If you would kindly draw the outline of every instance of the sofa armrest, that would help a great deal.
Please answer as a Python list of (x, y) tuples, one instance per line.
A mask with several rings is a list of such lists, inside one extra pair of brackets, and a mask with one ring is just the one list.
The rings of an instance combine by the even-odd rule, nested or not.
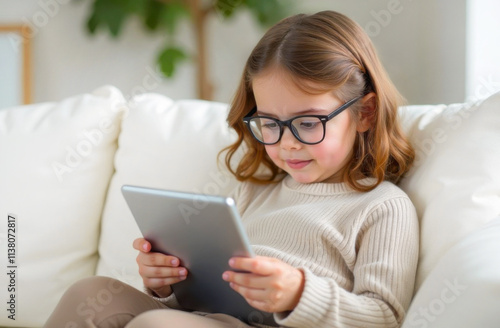
[(448, 251), (426, 278), (414, 298), (402, 328), (447, 327), (498, 327), (500, 320), (500, 313), (498, 306), (500, 299), (500, 217), (497, 217), (482, 228), (468, 236)]
[(114, 170), (113, 164), (121, 120), (120, 116), (125, 100), (119, 89), (106, 85), (90, 93), (80, 94), (57, 101), (18, 106), (0, 110), (0, 215), (1, 219), (0, 232), (1, 265), (3, 269), (0, 280), (3, 314), (0, 318), (0, 327), (38, 327), (42, 326), (67, 288), (76, 281), (94, 274), (98, 259), (97, 252), (101, 214), (104, 206), (106, 193)]

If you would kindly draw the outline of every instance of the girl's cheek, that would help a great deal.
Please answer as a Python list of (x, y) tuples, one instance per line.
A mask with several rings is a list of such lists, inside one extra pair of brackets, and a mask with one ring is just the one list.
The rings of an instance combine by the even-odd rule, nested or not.
[(265, 146), (266, 152), (271, 159), (272, 159), (275, 164), (279, 166), (279, 164), (278, 159), (279, 161), (278, 152), (279, 154), (277, 147), (275, 146)]

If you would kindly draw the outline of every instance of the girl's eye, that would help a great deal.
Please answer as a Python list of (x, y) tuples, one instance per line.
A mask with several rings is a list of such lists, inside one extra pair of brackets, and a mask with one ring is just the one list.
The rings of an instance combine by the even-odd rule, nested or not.
[(264, 129), (275, 129), (279, 128), (279, 124), (274, 121), (270, 120), (263, 120), (261, 126)]
[(304, 129), (308, 130), (316, 128), (319, 124), (321, 124), (319, 120), (313, 120), (309, 121), (303, 120), (305, 121), (301, 121), (299, 127), (301, 128), (299, 129)]

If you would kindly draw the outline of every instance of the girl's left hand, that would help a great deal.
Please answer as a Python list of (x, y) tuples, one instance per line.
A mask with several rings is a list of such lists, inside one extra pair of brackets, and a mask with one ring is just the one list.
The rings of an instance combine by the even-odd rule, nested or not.
[(295, 308), (299, 301), (304, 287), (304, 276), (303, 272), (289, 265), (284, 262), (274, 258), (257, 256), (253, 258), (234, 257), (230, 259), (229, 264), (232, 269), (246, 271), (245, 273), (230, 271), (223, 272), (223, 280), (230, 282), (230, 286), (244, 297), (250, 305), (257, 309), (267, 312), (276, 312), (291, 311)]

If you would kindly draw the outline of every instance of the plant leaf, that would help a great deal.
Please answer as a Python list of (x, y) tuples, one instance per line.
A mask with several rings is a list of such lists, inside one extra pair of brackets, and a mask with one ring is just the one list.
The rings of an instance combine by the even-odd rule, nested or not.
[(215, 9), (218, 13), (222, 14), (223, 17), (228, 18), (232, 16), (238, 7), (240, 7), (244, 2), (244, 0), (217, 0), (214, 5)]
[(99, 24), (99, 21), (97, 17), (95, 12), (93, 12), (90, 17), (87, 21), (87, 24), (86, 24), (88, 32), (92, 33), (90, 34), (95, 34), (96, 31)]
[(160, 69), (166, 77), (171, 77), (174, 75), (176, 66), (181, 62), (187, 59), (188, 57), (184, 51), (184, 50), (174, 46), (168, 46), (162, 50), (158, 58), (158, 62)]
[(149, 2), (149, 0), (124, 0), (125, 4), (125, 8), (128, 13), (133, 13), (142, 16), (145, 14), (147, 6)]
[(161, 22), (165, 27), (168, 33), (172, 35), (174, 34), (176, 26), (181, 19), (190, 15), (189, 11), (185, 4), (183, 4), (179, 1), (173, 1), (165, 4), (161, 13)]
[(162, 10), (164, 10), (164, 4), (154, 0), (149, 0), (145, 11), (144, 23), (149, 30), (152, 31), (156, 30), (160, 24), (160, 19)]
[(287, 2), (276, 0), (267, 0), (263, 1), (259, 0), (245, 0), (245, 5), (251, 10), (258, 21), (261, 25), (268, 26), (273, 25), (281, 19), (288, 16), (290, 13), (290, 8), (293, 6), (290, 0), (287, 0)]
[(89, 32), (94, 34), (100, 26), (107, 27), (113, 37), (117, 37), (119, 34), (126, 17), (128, 14), (126, 10), (122, 1), (116, 0), (95, 0), (93, 4), (91, 15), (87, 22), (87, 28)]

